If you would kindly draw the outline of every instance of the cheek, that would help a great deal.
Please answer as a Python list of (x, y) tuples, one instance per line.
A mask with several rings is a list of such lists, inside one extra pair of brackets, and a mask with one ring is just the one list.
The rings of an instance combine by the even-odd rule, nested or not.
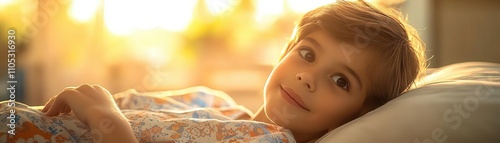
[(293, 59), (293, 56), (287, 55), (274, 67), (268, 78), (266, 83), (266, 87), (278, 86), (277, 85), (278, 83), (286, 78), (295, 77), (296, 72), (300, 65), (296, 63), (298, 62), (297, 61)]
[(297, 57), (292, 55), (291, 56), (287, 56), (278, 64), (274, 70), (273, 78), (282, 80), (285, 79), (289, 80), (293, 80), (296, 74), (304, 71), (304, 69), (310, 68), (312, 67), (308, 67), (307, 64), (304, 64), (304, 61), (300, 61), (302, 60)]

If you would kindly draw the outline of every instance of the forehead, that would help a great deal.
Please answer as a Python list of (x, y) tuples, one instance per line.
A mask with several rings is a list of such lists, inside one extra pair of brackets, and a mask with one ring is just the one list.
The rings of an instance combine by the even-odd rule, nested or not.
[[(310, 43), (310, 41), (304, 39), (310, 38), (316, 41), (322, 48), (322, 53), (329, 55), (334, 55), (336, 58), (336, 60), (341, 60), (343, 63), (348, 64), (361, 65), (359, 66), (365, 65), (368, 59), (370, 59), (374, 53), (370, 48), (362, 47), (357, 47), (350, 43), (355, 42), (355, 38), (352, 38), (352, 41), (341, 41), (328, 34), (325, 30), (316, 30), (305, 36), (302, 40)], [(358, 44), (361, 45), (363, 44)]]

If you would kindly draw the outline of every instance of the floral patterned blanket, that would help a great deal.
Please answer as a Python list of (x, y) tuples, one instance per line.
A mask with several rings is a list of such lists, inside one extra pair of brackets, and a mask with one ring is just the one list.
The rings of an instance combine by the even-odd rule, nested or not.
[[(169, 91), (140, 93), (134, 90), (130, 90), (113, 95), (116, 102), (127, 119), (128, 119), (136, 137), (141, 142), (180, 142), (184, 143), (193, 142), (259, 142), (280, 143), (295, 142), (292, 133), (288, 130), (276, 125), (247, 120), (253, 115), (250, 111), (242, 106), (236, 104), (232, 98), (223, 92), (203, 87), (192, 87), (186, 89)], [(54, 117), (48, 117), (38, 110), (19, 102), (1, 101), (0, 106), (0, 142), (76, 142), (80, 143), (93, 142), (100, 142), (100, 138), (106, 130), (90, 130), (86, 125), (82, 123), (72, 114), (61, 115)]]

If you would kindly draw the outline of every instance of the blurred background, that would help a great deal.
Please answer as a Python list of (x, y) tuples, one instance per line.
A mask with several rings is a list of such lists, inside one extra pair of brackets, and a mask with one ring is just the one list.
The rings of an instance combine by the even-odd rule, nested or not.
[[(0, 59), (5, 59), (0, 64), (0, 88), (4, 89), (8, 88), (7, 49), (7, 30), (14, 29), (16, 33), (16, 100), (31, 105), (42, 105), (52, 96), (60, 92), (64, 87), (77, 86), (84, 83), (99, 84), (106, 88), (113, 94), (133, 88), (139, 91), (156, 91), (177, 89), (200, 85), (224, 91), (229, 94), (239, 103), (254, 111), (262, 104), (262, 91), (267, 77), (291, 34), (295, 23), (300, 15), (318, 6), (333, 2), (336, 0), (179, 0), (175, 1), (163, 0), (0, 0)], [(409, 23), (417, 29), (427, 46), (427, 53), (431, 68), (466, 61), (483, 61), (500, 63), (500, 0), (369, 0), (368, 2), (381, 6), (400, 9), (408, 18)], [(6, 90), (1, 90), (0, 99), (7, 100), (9, 95)]]

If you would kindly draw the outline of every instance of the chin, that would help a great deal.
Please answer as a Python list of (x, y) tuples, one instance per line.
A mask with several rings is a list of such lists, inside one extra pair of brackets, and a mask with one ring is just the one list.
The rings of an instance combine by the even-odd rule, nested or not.
[(281, 99), (280, 100), (281, 97), (276, 94), (270, 94), (272, 95), (267, 98), (267, 102), (265, 106), (264, 110), (268, 118), (277, 125), (284, 127), (286, 127), (293, 122), (294, 118), (296, 118), (300, 115), (296, 115), (297, 113), (296, 111), (285, 102)]

